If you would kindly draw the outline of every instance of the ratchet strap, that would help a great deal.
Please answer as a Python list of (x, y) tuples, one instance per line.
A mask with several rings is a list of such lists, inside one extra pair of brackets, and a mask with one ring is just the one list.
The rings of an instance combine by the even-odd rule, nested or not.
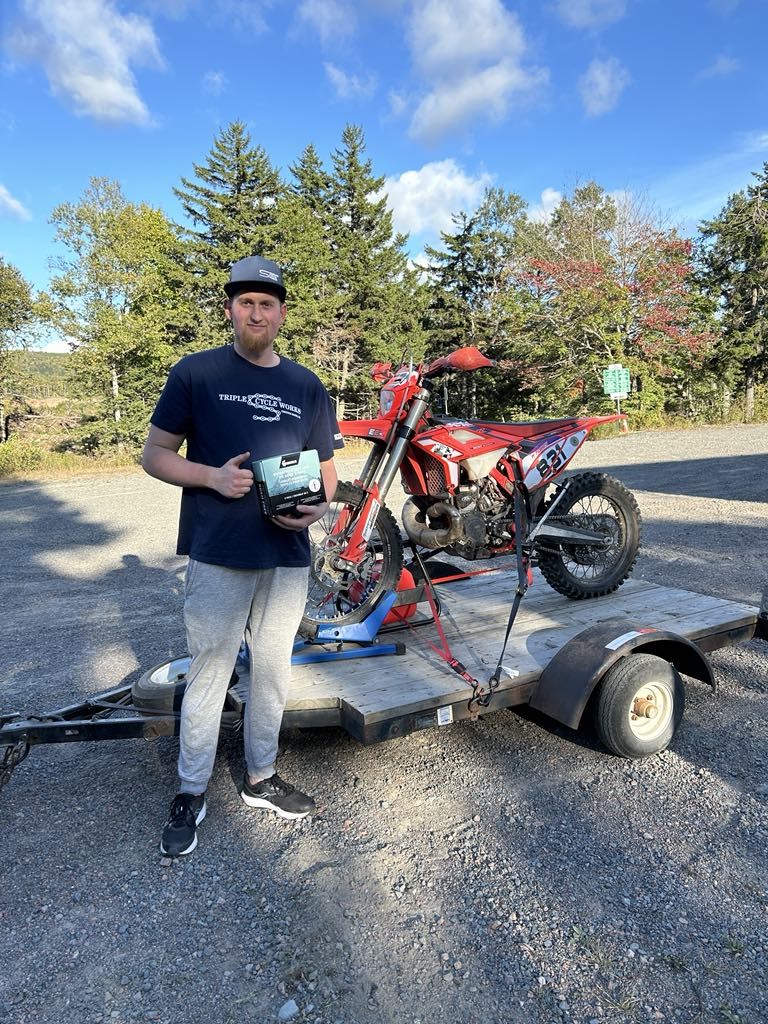
[(481, 702), (482, 706), (487, 706), (493, 691), (499, 686), (503, 660), (510, 634), (522, 600), (533, 581), (530, 561), (523, 549), (523, 539), (527, 518), (524, 514), (524, 507), (525, 497), (519, 476), (519, 467), (515, 461), (514, 466), (516, 480), (515, 521), (515, 541), (518, 581), (514, 599), (508, 621), (504, 640), (498, 662), (495, 670), (489, 681), (489, 692), (485, 703)]
[(432, 580), (414, 544), (412, 546), (414, 557), (423, 575), (425, 591), (440, 640), (440, 647), (427, 639), (429, 646), (473, 689), (468, 705), (471, 719), (476, 720), (479, 714), (479, 708), (487, 708), (500, 683), (504, 657), (510, 634), (522, 600), (532, 582), (530, 561), (524, 550), (523, 541), (527, 517), (524, 505), (525, 496), (519, 475), (519, 468), (515, 462), (516, 489), (515, 514), (515, 544), (518, 581), (507, 624), (505, 636), (497, 666), (486, 685), (481, 684), (452, 653), (440, 621), (440, 616)]

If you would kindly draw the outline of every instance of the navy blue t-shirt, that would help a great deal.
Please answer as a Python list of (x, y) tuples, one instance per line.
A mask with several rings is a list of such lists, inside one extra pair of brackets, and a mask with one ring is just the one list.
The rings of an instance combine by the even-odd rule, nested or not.
[[(335, 446), (341, 447), (340, 435), (328, 394), (315, 373), (282, 356), (277, 367), (259, 367), (238, 355), (231, 344), (184, 357), (171, 371), (150, 422), (168, 433), (186, 435), (188, 460), (217, 467), (243, 452), (252, 453), (242, 466), (249, 469), (252, 460), (316, 448), (321, 462), (331, 458)], [(232, 499), (206, 488), (183, 488), (177, 552), (199, 561), (236, 568), (249, 569), (310, 565), (308, 533), (284, 530), (263, 516), (255, 485), (243, 498)]]

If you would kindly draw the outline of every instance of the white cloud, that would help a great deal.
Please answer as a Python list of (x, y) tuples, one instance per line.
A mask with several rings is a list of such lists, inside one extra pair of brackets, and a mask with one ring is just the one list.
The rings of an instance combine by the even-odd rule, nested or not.
[(588, 115), (592, 117), (604, 114), (615, 108), (622, 93), (631, 80), (629, 73), (617, 58), (596, 59), (591, 62), (586, 72), (579, 80), (579, 88), (583, 104)]
[(521, 57), (525, 47), (522, 31), (516, 17), (506, 10), (499, 0), (477, 0), (471, 5), (454, 0), (425, 0), (427, 2), (415, 5), (409, 28), (409, 38), (414, 57), (425, 76), (444, 78), (456, 73), (461, 74), (484, 63), (498, 61), (505, 53), (514, 59)]
[(742, 137), (742, 142), (741, 151), (745, 153), (760, 153), (768, 151), (768, 132), (759, 132), (748, 133)]
[(619, 20), (624, 17), (626, 10), (626, 0), (558, 0), (556, 10), (561, 19), (567, 24), (577, 28), (599, 29), (606, 25)]
[(426, 81), (429, 91), (417, 106), (410, 127), (412, 136), (431, 142), (475, 118), (501, 120), (506, 114), (514, 96), (533, 96), (548, 80), (548, 71), (538, 68), (525, 69), (521, 64), (527, 46), (517, 17), (505, 8), (501, 0), (475, 0), (470, 6), (459, 0), (427, 0), (414, 6), (408, 28), (408, 39), (416, 72)]
[(706, 78), (719, 77), (723, 77), (734, 73), (740, 69), (742, 63), (738, 60), (724, 55), (719, 55), (710, 65), (701, 72), (699, 77)]
[(538, 223), (548, 223), (550, 220), (554, 211), (563, 199), (563, 194), (559, 190), (547, 187), (541, 193), (539, 205), (530, 207), (527, 212), (527, 217), (531, 222)]
[(324, 44), (338, 38), (353, 35), (356, 29), (357, 21), (353, 7), (338, 0), (302, 0), (297, 11), (297, 18), (315, 30)]
[(376, 83), (374, 76), (369, 76), (364, 80), (355, 75), (348, 74), (333, 64), (326, 61), (323, 66), (329, 79), (333, 86), (337, 96), (344, 99), (357, 98), (363, 98), (371, 96), (375, 90)]
[(452, 230), (452, 214), (462, 211), (473, 212), (482, 199), (485, 188), (490, 186), (493, 180), (491, 174), (481, 174), (475, 177), (468, 176), (451, 158), (442, 161), (427, 163), (418, 170), (409, 170), (395, 177), (387, 177), (382, 190), (388, 195), (388, 205), (393, 214), (393, 223), (396, 231), (410, 234), (427, 234), (437, 238), (442, 230), (446, 232)]
[(51, 353), (71, 353), (73, 345), (65, 339), (56, 339), (46, 343), (40, 347), (40, 351)]
[(202, 86), (204, 91), (215, 95), (220, 95), (229, 82), (223, 72), (219, 71), (209, 71), (204, 74), (202, 81)]
[(122, 15), (111, 0), (23, 0), (23, 8), (28, 20), (11, 38), (11, 47), (18, 56), (37, 61), (42, 65), (54, 95), (66, 97), (78, 114), (109, 122), (147, 123), (150, 119), (149, 112), (138, 92), (132, 69), (134, 65), (163, 66), (153, 28), (148, 20), (136, 14)]
[(389, 116), (396, 119), (402, 116), (406, 110), (408, 105), (408, 101), (405, 95), (392, 89), (388, 94), (389, 112)]
[(14, 197), (4, 185), (0, 184), (0, 215), (4, 214), (8, 214), (20, 220), (28, 221), (32, 219), (32, 215), (20, 201)]

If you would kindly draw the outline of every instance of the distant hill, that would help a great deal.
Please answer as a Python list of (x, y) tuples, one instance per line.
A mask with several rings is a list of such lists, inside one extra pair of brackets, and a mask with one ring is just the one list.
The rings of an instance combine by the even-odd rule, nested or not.
[(31, 350), (16, 352), (16, 359), (23, 372), (35, 377), (53, 378), (65, 381), (67, 364), (70, 357), (68, 353), (53, 353)]
[(30, 399), (45, 399), (66, 398), (70, 392), (67, 383), (67, 369), (70, 355), (66, 353), (55, 353), (28, 350), (13, 352), (14, 369), (12, 390), (19, 392)]

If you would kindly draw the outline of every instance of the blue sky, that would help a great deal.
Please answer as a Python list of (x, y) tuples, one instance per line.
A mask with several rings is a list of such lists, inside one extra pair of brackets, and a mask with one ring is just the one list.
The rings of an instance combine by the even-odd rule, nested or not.
[(36, 288), (46, 288), (56, 249), (49, 217), (57, 203), (78, 200), (92, 175), (118, 179), (128, 199), (158, 205), (175, 221), (182, 217), (171, 188), (205, 159), (217, 131), (238, 118), (284, 174), (310, 142), (328, 166), (346, 123), (362, 125), (374, 173), (384, 176), (396, 227), (410, 234), (414, 256), (451, 226), (451, 213), (473, 210), (488, 184), (519, 193), (539, 217), (577, 184), (593, 178), (609, 191), (636, 193), (687, 234), (720, 210), (730, 194), (745, 187), (768, 158), (768, 0), (298, 0), (0, 0), (0, 252)]

